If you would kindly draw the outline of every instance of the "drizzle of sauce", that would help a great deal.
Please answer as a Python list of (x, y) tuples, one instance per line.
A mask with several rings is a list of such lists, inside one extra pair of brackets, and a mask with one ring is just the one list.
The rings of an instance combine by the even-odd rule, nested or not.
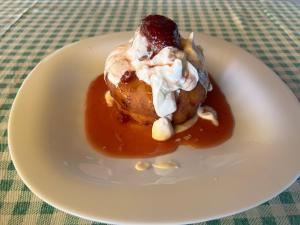
[(163, 142), (159, 142), (152, 139), (151, 133), (151, 126), (140, 125), (120, 114), (115, 105), (112, 107), (108, 107), (105, 100), (105, 94), (108, 89), (105, 83), (103, 75), (99, 75), (90, 85), (87, 95), (85, 117), (85, 122), (87, 138), (94, 148), (103, 153), (113, 157), (130, 158), (140, 158), (151, 157), (166, 154), (175, 151), (179, 145), (188, 145), (197, 148), (206, 148), (215, 146), (224, 142), (232, 136), (234, 124), (232, 113), (225, 97), (216, 83), (211, 79), (213, 90), (209, 92), (205, 104), (210, 106), (215, 109), (218, 114), (219, 126), (215, 126), (209, 121), (199, 118), (195, 125), (186, 131), (176, 134), (170, 139)]

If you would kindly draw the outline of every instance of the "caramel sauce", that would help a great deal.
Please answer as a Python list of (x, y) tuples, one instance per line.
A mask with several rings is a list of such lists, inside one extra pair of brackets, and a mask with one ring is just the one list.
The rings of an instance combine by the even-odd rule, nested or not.
[(209, 92), (205, 104), (214, 108), (218, 114), (219, 126), (217, 127), (212, 124), (211, 121), (204, 120), (199, 118), (196, 124), (188, 130), (177, 134), (167, 141), (159, 142), (152, 139), (152, 127), (148, 126), (140, 125), (131, 120), (120, 120), (120, 114), (115, 106), (111, 107), (107, 106), (104, 95), (107, 90), (108, 90), (104, 80), (104, 76), (100, 75), (97, 79), (92, 82), (88, 90), (87, 96), (85, 116), (85, 122), (87, 138), (94, 148), (101, 152), (110, 156), (126, 158), (132, 158), (151, 157), (161, 155), (175, 151), (179, 145), (188, 145), (197, 148), (206, 148), (215, 146), (224, 142), (232, 136), (234, 124), (232, 113), (225, 97), (216, 83), (211, 79), (213, 90)]

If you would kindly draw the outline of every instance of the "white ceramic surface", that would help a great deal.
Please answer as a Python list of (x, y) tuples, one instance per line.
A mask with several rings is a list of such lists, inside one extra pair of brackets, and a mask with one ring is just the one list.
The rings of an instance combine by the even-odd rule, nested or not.
[(300, 108), (297, 99), (285, 85), (274, 73), (258, 60), (244, 51), (224, 41), (204, 35), (196, 35), (196, 42), (203, 46), (209, 70), (226, 95), (234, 115), (235, 127), (233, 137), (223, 144), (210, 149), (192, 150), (187, 147), (182, 147), (172, 154), (150, 159), (152, 162), (160, 159), (171, 159), (179, 163), (182, 168), (165, 173), (153, 170), (138, 172), (133, 168), (138, 159), (119, 159), (106, 157), (92, 149), (86, 139), (84, 127), (84, 113), (86, 93), (90, 82), (103, 72), (104, 61), (109, 52), (117, 45), (127, 41), (133, 33), (118, 33), (87, 39), (67, 46), (55, 52), (43, 60), (28, 76), (19, 91), (13, 105), (9, 120), (8, 139), (11, 156), (18, 173), (28, 187), (39, 197), (55, 207), (72, 214), (88, 219), (111, 223), (126, 224), (158, 224), (189, 223), (203, 221), (230, 215), (253, 207), (271, 198), (289, 186), (299, 176), (300, 166), (299, 162), (300, 156)]

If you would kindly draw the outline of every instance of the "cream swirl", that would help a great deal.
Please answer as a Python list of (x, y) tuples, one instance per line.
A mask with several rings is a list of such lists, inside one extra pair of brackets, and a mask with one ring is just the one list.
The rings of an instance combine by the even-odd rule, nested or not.
[(135, 71), (138, 78), (151, 86), (153, 97), (153, 103), (156, 114), (160, 117), (165, 117), (171, 114), (177, 110), (175, 95), (179, 93), (180, 90), (190, 91), (194, 89), (199, 81), (207, 92), (210, 88), (210, 84), (207, 73), (204, 67), (204, 57), (201, 48), (195, 45), (192, 33), (188, 39), (181, 39), (183, 50), (172, 47), (166, 47), (162, 49), (151, 59), (152, 52), (147, 51), (148, 43), (146, 38), (140, 34), (139, 29), (135, 32), (134, 38), (130, 42), (115, 49), (108, 57), (105, 64), (105, 74), (111, 83), (117, 86), (119, 83), (123, 74), (127, 71)]

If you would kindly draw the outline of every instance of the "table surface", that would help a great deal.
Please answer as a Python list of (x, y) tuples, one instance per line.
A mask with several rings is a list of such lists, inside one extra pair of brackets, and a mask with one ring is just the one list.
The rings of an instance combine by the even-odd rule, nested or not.
[[(26, 0), (7, 0), (0, 3), (0, 135), (0, 224), (100, 224), (73, 216), (56, 209), (37, 198), (24, 184), (16, 172), (10, 157), (7, 142), (7, 125), (10, 109), (17, 92), (24, 79), (40, 60), (55, 50), (69, 43), (89, 37), (111, 32), (130, 31), (134, 30), (143, 16), (152, 13), (167, 15), (177, 22), (181, 31), (190, 31), (201, 32), (224, 39), (241, 47), (260, 59), (268, 66), (286, 83), (296, 96), (300, 100), (300, 4), (298, 0), (282, 1), (271, 1), (267, 0), (255, 1), (199, 1), (195, 0), (181, 1), (137, 1), (98, 1), (44, 0), (40, 1)], [(228, 224), (242, 225), (253, 224), (273, 225), (282, 224), (300, 225), (300, 178), (292, 186), (271, 200), (257, 207), (239, 214), (221, 219), (203, 223), (211, 225)]]

